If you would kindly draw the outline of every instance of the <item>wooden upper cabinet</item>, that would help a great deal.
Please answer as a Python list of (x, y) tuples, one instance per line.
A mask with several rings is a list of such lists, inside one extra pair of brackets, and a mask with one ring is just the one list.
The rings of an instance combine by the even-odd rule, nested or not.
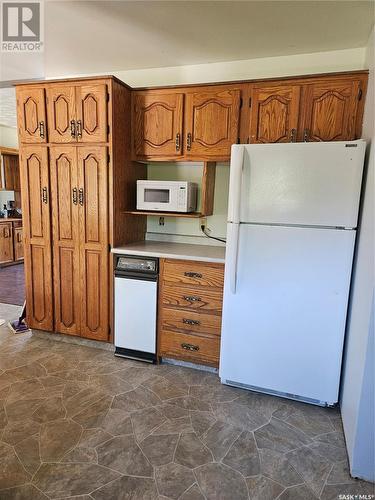
[(8, 263), (14, 261), (13, 254), (13, 245), (12, 226), (12, 222), (0, 222), (0, 264)]
[(282, 85), (277, 85), (273, 86), (255, 86), (252, 91), (250, 125), (250, 143), (270, 143), (295, 142), (297, 138), (300, 96), (300, 86)]
[(230, 153), (231, 145), (237, 142), (239, 135), (240, 89), (218, 89), (214, 87), (206, 87), (194, 92), (189, 92), (186, 96), (185, 123), (185, 133), (186, 157), (191, 158), (204, 159), (206, 158), (224, 160), (230, 158)]
[(107, 148), (100, 146), (86, 146), (77, 148), (78, 180), (79, 190), (78, 198), (79, 210), (80, 255), (81, 323), (81, 336), (98, 340), (108, 340), (108, 334), (109, 266), (108, 249), (108, 187), (107, 162)]
[(358, 102), (360, 95), (360, 80), (346, 79), (335, 78), (337, 79), (322, 81), (315, 83), (309, 84), (304, 87), (304, 96), (301, 105), (301, 113), (302, 117), (301, 128), (299, 138), (306, 141), (335, 141), (352, 140), (356, 138), (356, 119)]
[(140, 92), (134, 94), (132, 108), (132, 121), (133, 125), (132, 134), (132, 141), (133, 157), (140, 159), (150, 157), (178, 157), (182, 155), (183, 149), (182, 145), (183, 109), (184, 94), (180, 93), (160, 93)]
[(43, 143), (47, 142), (46, 116), (44, 88), (19, 88), (17, 91), (17, 114), (19, 134), (19, 140), (23, 143)]
[(53, 330), (53, 303), (52, 280), (51, 238), (50, 217), (50, 199), (48, 149), (42, 146), (37, 145), (23, 147), (20, 152), (20, 173), (21, 171), (23, 221), (25, 266), (27, 313), (27, 323), (32, 328), (47, 330)]
[(2, 156), (4, 171), (4, 189), (16, 191), (20, 192), (20, 180), (19, 163), (19, 159), (18, 155), (8, 154), (3, 154)]
[(48, 122), (49, 142), (54, 143), (63, 143), (76, 142), (75, 107), (76, 109), (75, 98), (75, 86), (53, 86), (47, 88), (46, 92), (47, 96), (47, 108)]
[(76, 123), (77, 131), (76, 131), (78, 141), (86, 143), (97, 142), (106, 142), (108, 134), (107, 103), (107, 86), (104, 84), (88, 84), (76, 87), (77, 122)]

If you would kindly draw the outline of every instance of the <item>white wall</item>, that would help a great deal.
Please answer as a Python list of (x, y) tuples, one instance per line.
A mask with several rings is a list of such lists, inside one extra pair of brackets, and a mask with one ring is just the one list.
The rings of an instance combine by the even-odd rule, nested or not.
[(375, 148), (374, 125), (375, 118), (374, 113), (374, 31), (369, 40), (366, 56), (367, 64), (370, 69), (370, 73), (364, 120), (363, 136), (368, 142), (368, 148), (366, 162), (366, 176), (358, 242), (354, 265), (351, 300), (349, 310), (348, 323), (341, 392), (341, 410), (351, 470), (352, 475), (375, 481), (374, 436), (375, 423), (374, 418), (374, 325), (373, 321), (375, 270), (375, 256), (374, 233), (375, 222), (374, 187), (374, 165), (375, 161), (374, 152)]

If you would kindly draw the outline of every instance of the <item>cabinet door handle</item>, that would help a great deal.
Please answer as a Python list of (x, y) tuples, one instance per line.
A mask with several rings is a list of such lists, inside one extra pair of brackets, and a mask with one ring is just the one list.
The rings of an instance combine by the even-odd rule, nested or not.
[(188, 277), (197, 278), (202, 278), (202, 274), (201, 273), (193, 272), (186, 272), (185, 271), (184, 276)]
[(200, 321), (196, 320), (189, 319), (185, 318), (183, 318), (182, 321), (184, 324), (193, 325), (197, 325), (198, 327), (201, 323)]
[(187, 135), (187, 150), (189, 151), (191, 150), (192, 142), (192, 136), (190, 132)]
[(72, 200), (74, 205), (77, 205), (78, 201), (78, 191), (76, 187), (72, 189)]
[(200, 302), (202, 300), (201, 297), (195, 296), (183, 296), (183, 299), (189, 302)]
[(296, 132), (297, 132), (295, 128), (293, 128), (292, 130), (291, 128), (290, 141), (291, 142), (296, 142)]
[(4, 227), (3, 233), (3, 237), (5, 238), (9, 238), (9, 229), (6, 227)]
[(22, 236), (20, 232), (17, 232), (17, 241), (20, 243), (22, 240)]
[(81, 120), (77, 120), (77, 130), (76, 132), (77, 136), (79, 139), (82, 138), (82, 122)]
[(40, 136), (41, 138), (45, 138), (45, 126), (44, 121), (40, 121), (39, 124), (39, 130)]
[(43, 187), (42, 190), (42, 202), (45, 204), (49, 203), (48, 202), (48, 196), (47, 187)]
[(83, 188), (80, 188), (79, 191), (79, 203), (82, 207), (84, 203), (84, 192)]
[(304, 142), (309, 142), (309, 129), (304, 129), (304, 131), (303, 138)]
[(75, 138), (76, 136), (76, 125), (75, 120), (71, 120), (70, 123), (70, 132), (72, 137)]
[(181, 343), (181, 347), (186, 350), (191, 351), (198, 351), (199, 349), (199, 347), (200, 346), (187, 343)]
[(176, 134), (175, 143), (175, 148), (177, 152), (180, 151), (180, 133), (178, 133)]

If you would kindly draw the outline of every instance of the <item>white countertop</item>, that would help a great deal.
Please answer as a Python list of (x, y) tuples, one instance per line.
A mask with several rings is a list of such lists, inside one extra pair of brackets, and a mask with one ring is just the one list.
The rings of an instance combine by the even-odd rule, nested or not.
[(155, 257), (175, 259), (192, 260), (219, 263), (225, 263), (225, 247), (208, 245), (190, 244), (160, 241), (150, 241), (142, 241), (134, 243), (130, 243), (120, 247), (116, 247), (111, 249), (111, 253)]

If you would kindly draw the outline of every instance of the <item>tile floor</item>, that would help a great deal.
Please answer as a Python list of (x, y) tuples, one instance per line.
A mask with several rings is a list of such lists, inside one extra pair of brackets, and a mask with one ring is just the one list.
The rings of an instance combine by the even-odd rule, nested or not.
[[(232, 500), (252, 499), (265, 500), (279, 499), (284, 500), (337, 499), (339, 494), (373, 494), (373, 485), (351, 479), (349, 475), (339, 412), (222, 386), (216, 375), (171, 365), (152, 366), (116, 358), (108, 351), (41, 338), (31, 334), (13, 335), (4, 325), (0, 331), (0, 500), (35, 500), (62, 498), (113, 500), (131, 499)], [(19, 308), (0, 304), (0, 317), (10, 319), (17, 316)]]

